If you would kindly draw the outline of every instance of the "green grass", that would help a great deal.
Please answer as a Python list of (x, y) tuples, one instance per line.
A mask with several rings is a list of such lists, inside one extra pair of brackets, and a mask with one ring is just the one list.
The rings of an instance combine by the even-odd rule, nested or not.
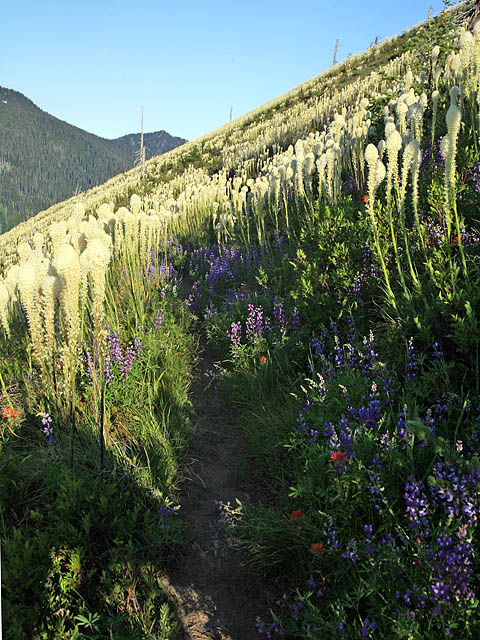
[[(90, 375), (84, 369), (78, 382), (75, 437), (73, 441), (73, 466), (71, 424), (65, 423), (43, 392), (37, 368), (32, 364), (32, 378), (17, 375), (15, 389), (10, 388), (11, 403), (22, 409), (21, 419), (3, 419), (0, 464), (0, 472), (4, 481), (0, 506), (2, 529), (2, 565), (4, 633), (6, 638), (176, 638), (179, 631), (174, 603), (170, 603), (160, 581), (160, 575), (171, 564), (188, 538), (178, 507), (182, 462), (190, 435), (191, 404), (188, 397), (192, 362), (193, 343), (188, 331), (189, 320), (170, 283), (165, 299), (151, 300), (152, 310), (140, 335), (143, 351), (136, 356), (127, 380), (123, 380), (117, 364), (112, 366), (114, 380), (105, 387), (104, 442), (99, 435), (99, 407)], [(1, 376), (11, 378), (22, 370), (18, 363), (26, 358), (20, 342)], [(42, 431), (39, 399), (44, 412), (52, 415), (52, 442)], [(164, 309), (163, 325), (156, 329), (155, 305)], [(122, 344), (134, 337), (123, 323)]]

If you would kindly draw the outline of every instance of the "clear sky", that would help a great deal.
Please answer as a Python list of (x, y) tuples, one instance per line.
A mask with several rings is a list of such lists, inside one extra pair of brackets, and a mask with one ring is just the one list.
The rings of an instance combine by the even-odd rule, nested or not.
[(15, 2), (3, 1), (0, 13), (0, 86), (20, 91), (46, 112), (99, 136), (111, 138), (140, 131), (141, 109), (144, 105), (144, 132), (162, 130), (191, 140), (229, 121), (230, 107), (235, 118), (259, 106), (320, 73), (331, 65), (337, 37), (339, 41), (337, 60), (365, 50), (375, 39), (398, 35), (406, 28), (427, 18), (431, 4), (434, 16), (443, 9), (443, 0), (245, 0), (236, 3), (230, 0), (181, 1), (145, 0), (19, 0)]

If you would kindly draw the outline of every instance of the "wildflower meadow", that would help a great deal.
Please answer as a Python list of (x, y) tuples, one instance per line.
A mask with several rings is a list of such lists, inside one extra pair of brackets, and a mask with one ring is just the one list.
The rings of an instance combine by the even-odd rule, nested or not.
[[(251, 498), (239, 500), (224, 513), (222, 543), (242, 553), (253, 576), (277, 593), (243, 637), (318, 640), (480, 638), (479, 528), (480, 508), (480, 22), (467, 29), (468, 1), (447, 9), (438, 16), (337, 65), (293, 91), (210, 134), (147, 163), (145, 172), (133, 171), (40, 214), (0, 237), (0, 479), (3, 629), (6, 640), (66, 638), (184, 638), (178, 607), (162, 580), (179, 562), (192, 540), (184, 507), (185, 466), (197, 418), (191, 390), (204, 339), (219, 358), (214, 380), (242, 433)], [(220, 544), (220, 528), (212, 526), (212, 546)]]

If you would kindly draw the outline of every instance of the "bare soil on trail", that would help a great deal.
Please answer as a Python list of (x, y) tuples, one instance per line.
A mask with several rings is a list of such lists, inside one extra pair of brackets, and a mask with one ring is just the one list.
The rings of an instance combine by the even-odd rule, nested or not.
[(203, 341), (197, 375), (193, 385), (192, 400), (196, 409), (197, 422), (190, 447), (190, 464), (181, 490), (183, 513), (193, 539), (185, 550), (185, 556), (163, 581), (167, 592), (177, 604), (177, 612), (184, 629), (184, 640), (253, 640), (257, 635), (255, 624), (257, 615), (266, 616), (269, 607), (278, 595), (271, 586), (266, 586), (246, 565), (246, 558), (240, 551), (227, 546), (217, 553), (214, 541), (214, 532), (210, 525), (215, 523), (219, 516), (218, 503), (236, 505), (236, 498), (243, 502), (254, 489), (245, 478), (245, 463), (243, 439), (233, 413), (219, 393), (218, 386), (212, 378), (216, 363), (215, 354)]

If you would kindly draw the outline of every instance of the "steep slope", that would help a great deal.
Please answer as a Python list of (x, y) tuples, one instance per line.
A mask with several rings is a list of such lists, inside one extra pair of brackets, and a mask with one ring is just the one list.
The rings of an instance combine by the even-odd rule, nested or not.
[[(2, 186), (0, 193), (0, 225), (3, 232), (36, 213), (79, 192), (103, 183), (110, 178), (133, 167), (135, 157), (132, 151), (140, 137), (134, 134), (115, 140), (104, 139), (58, 119), (42, 110), (20, 92), (0, 87), (0, 178)], [(184, 139), (171, 137), (166, 131), (146, 135), (146, 144), (149, 148), (148, 158), (184, 143)]]
[[(335, 113), (341, 113), (343, 109), (360, 109), (364, 117), (361, 134), (355, 144), (359, 148), (367, 142), (369, 111), (357, 105), (362, 97), (370, 103), (382, 95), (393, 95), (392, 88), (411, 66), (415, 69), (430, 63), (431, 50), (434, 42), (442, 48), (440, 63), (444, 63), (451, 40), (452, 18), (457, 19), (457, 8), (452, 8), (433, 19), (406, 29), (401, 35), (369, 48), (366, 52), (351, 57), (271, 101), (223, 126), (160, 156), (147, 161), (147, 171), (142, 177), (134, 169), (112, 178), (103, 184), (42, 211), (26, 223), (21, 223), (9, 232), (0, 236), (0, 244), (5, 256), (5, 265), (15, 261), (15, 245), (30, 236), (33, 228), (45, 233), (51, 222), (69, 218), (76, 204), (80, 204), (92, 215), (101, 203), (110, 202), (116, 207), (127, 205), (132, 192), (147, 197), (146, 209), (155, 203), (166, 204), (175, 200), (172, 212), (177, 213), (172, 222), (188, 219), (195, 225), (199, 222), (197, 200), (211, 203), (222, 198), (231, 189), (225, 185), (234, 176), (241, 178), (241, 183), (256, 179), (254, 190), (248, 185), (244, 188), (255, 193), (255, 199), (265, 192), (262, 185), (274, 164), (283, 163), (282, 154), (293, 155), (293, 147), (299, 139), (327, 131)], [(471, 1), (459, 6), (471, 9)], [(269, 176), (268, 181), (278, 182), (277, 178)], [(320, 153), (315, 142), (315, 157)]]

